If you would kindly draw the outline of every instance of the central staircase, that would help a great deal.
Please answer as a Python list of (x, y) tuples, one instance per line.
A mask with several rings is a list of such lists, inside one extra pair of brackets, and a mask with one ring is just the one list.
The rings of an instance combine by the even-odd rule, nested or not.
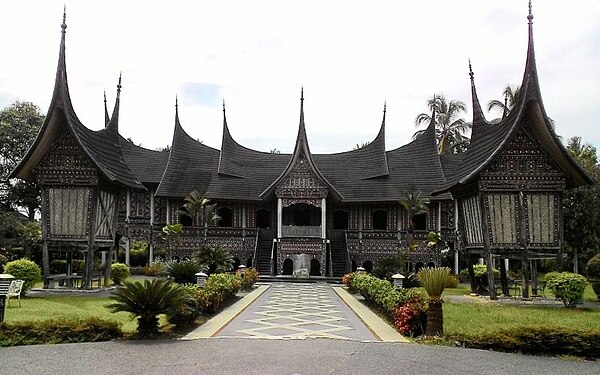
[(348, 266), (348, 257), (346, 241), (345, 231), (341, 230), (332, 230), (330, 234), (331, 257), (332, 265), (332, 277), (336, 278), (341, 277), (349, 271)]
[(271, 252), (273, 244), (274, 233), (274, 229), (259, 229), (259, 233), (257, 253), (257, 269), (260, 275), (264, 275), (267, 276), (271, 274)]

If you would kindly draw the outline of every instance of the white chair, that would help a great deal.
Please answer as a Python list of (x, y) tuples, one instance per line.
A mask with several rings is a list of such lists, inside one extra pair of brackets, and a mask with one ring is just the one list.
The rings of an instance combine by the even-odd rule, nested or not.
[(10, 285), (8, 290), (7, 299), (7, 304), (9, 304), (9, 301), (10, 297), (17, 297), (18, 299), (19, 305), (21, 308), (21, 303), (20, 298), (22, 289), (24, 282), (23, 280), (13, 280)]

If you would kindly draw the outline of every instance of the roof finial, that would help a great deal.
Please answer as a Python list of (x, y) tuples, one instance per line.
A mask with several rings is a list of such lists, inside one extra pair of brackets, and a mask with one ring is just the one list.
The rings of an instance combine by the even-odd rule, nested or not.
[(175, 106), (177, 110), (178, 104), (178, 96), (176, 93), (176, 97)]
[(529, 13), (527, 17), (528, 20), (530, 25), (532, 24), (532, 21), (534, 17), (532, 13), (532, 4), (531, 0), (529, 0), (528, 6), (529, 10)]
[(387, 100), (384, 100), (384, 105), (383, 112), (385, 116), (387, 105)]
[(226, 112), (225, 99), (223, 98), (222, 104), (223, 108), (223, 112), (225, 113)]
[(117, 94), (119, 94), (121, 90), (122, 86), (121, 84), (122, 80), (122, 71), (121, 71), (119, 76), (117, 88)]
[(61, 25), (62, 32), (65, 33), (66, 27), (67, 29), (66, 20), (66, 4), (64, 5), (63, 16), (63, 21)]
[(473, 72), (470, 58), (468, 59), (469, 65), (469, 75), (471, 80), (474, 80), (474, 74)]

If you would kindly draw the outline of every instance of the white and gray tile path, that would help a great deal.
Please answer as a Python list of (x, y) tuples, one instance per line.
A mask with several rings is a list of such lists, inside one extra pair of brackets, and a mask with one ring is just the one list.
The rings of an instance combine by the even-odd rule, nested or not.
[(338, 287), (334, 290), (331, 285), (323, 283), (302, 284), (298, 283), (275, 283), (270, 285), (262, 285), (250, 295), (231, 307), (215, 317), (188, 335), (186, 339), (217, 337), (240, 338), (282, 339), (324, 338), (363, 341), (407, 341), (385, 322), (362, 306), (357, 306), (356, 300)]

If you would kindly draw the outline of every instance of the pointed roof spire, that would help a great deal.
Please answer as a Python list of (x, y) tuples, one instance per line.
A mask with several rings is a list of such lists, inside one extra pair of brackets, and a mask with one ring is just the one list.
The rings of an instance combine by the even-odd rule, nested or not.
[(179, 122), (178, 107), (178, 96), (176, 93), (175, 104), (175, 127), (181, 127), (180, 120)]
[(104, 100), (105, 118), (105, 127), (107, 126), (110, 121), (109, 113), (108, 112), (107, 103), (106, 90), (104, 90)]
[(66, 4), (64, 5), (63, 14), (63, 21), (61, 25), (62, 32), (63, 34), (66, 33), (66, 27), (67, 29), (66, 20)]
[(122, 80), (122, 72), (120, 72), (117, 87), (117, 92), (116, 97), (115, 104), (112, 115), (107, 125), (106, 124), (106, 129), (113, 132), (114, 134), (118, 134), (119, 111), (120, 109), (120, 96), (122, 85), (121, 86)]
[(387, 100), (384, 100), (383, 113), (382, 123), (378, 137), (380, 136), (384, 137), (385, 135), (385, 126), (386, 118), (387, 104)]
[[(223, 111), (223, 137), (231, 137), (228, 127), (226, 116), (226, 111), (225, 100), (224, 98), (222, 103)], [(225, 142), (225, 138), (223, 138), (223, 142)]]
[(505, 92), (504, 100), (504, 104), (502, 118), (503, 119), (507, 116), (508, 112), (508, 92)]
[(486, 121), (477, 95), (472, 67), (470, 57), (468, 61), (469, 63), (469, 75), (471, 83), (472, 104), (473, 112), (473, 118), (472, 122), (475, 127), (478, 124)]
[(297, 139), (296, 144), (296, 148), (298, 148), (298, 144), (302, 142), (304, 143), (308, 152), (310, 153), (306, 134), (304, 119), (304, 105), (303, 86), (301, 89), (301, 95), (300, 102), (301, 100), (300, 113), (300, 120)]

